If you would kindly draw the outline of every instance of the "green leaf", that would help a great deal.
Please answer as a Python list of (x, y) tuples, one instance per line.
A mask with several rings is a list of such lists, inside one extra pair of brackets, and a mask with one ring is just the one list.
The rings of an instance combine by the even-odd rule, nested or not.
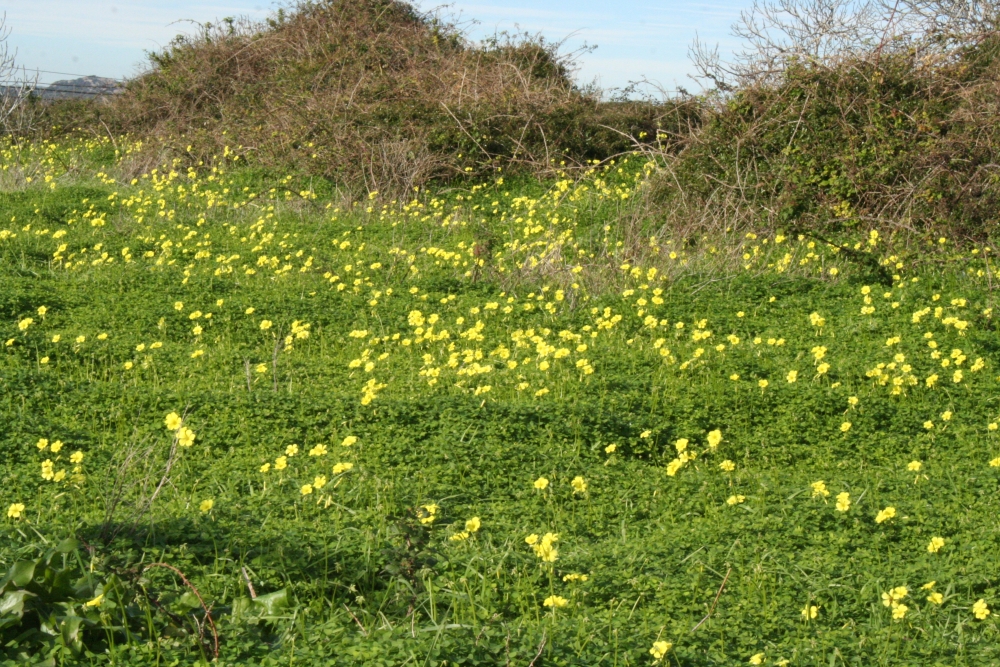
[(27, 597), (34, 597), (34, 594), (25, 590), (8, 591), (0, 600), (0, 617), (11, 615), (19, 618), (23, 617), (24, 599)]
[(64, 554), (72, 552), (79, 548), (80, 544), (75, 538), (66, 538), (59, 542), (59, 543), (55, 548), (56, 553)]
[(35, 561), (17, 561), (11, 568), (7, 575), (7, 579), (16, 585), (22, 587), (28, 585), (33, 580), (37, 562)]
[(64, 644), (75, 652), (79, 653), (83, 648), (81, 627), (85, 619), (75, 616), (71, 616), (63, 619), (59, 627), (61, 637)]
[(181, 606), (191, 609), (199, 609), (202, 605), (197, 596), (191, 591), (185, 591), (175, 604)]
[(256, 597), (253, 601), (254, 603), (263, 606), (265, 614), (270, 616), (279, 615), (281, 611), (289, 606), (287, 589), (280, 589), (280, 590), (264, 595)]

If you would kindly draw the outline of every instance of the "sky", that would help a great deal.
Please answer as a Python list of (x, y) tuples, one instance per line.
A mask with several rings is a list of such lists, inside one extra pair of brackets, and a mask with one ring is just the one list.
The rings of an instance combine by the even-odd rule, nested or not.
[[(413, 3), (423, 10), (438, 9), (460, 20), (474, 40), (501, 31), (526, 31), (563, 44), (566, 52), (588, 45), (597, 49), (581, 55), (577, 77), (581, 83), (594, 83), (606, 90), (622, 88), (635, 81), (648, 80), (665, 90), (699, 88), (688, 76), (693, 72), (686, 53), (696, 35), (708, 43), (719, 43), (723, 54), (736, 46), (728, 31), (751, 0), (672, 1), (668, 0), (577, 0), (572, 3), (554, 0), (458, 0), (449, 4), (419, 0)], [(233, 15), (262, 19), (279, 6), (269, 0), (171, 0), (8, 0), (1, 6), (6, 15), (8, 49), (16, 52), (18, 65), (38, 71), (40, 84), (87, 74), (121, 79), (142, 72), (146, 52), (164, 48), (176, 34), (195, 30), (199, 22), (214, 21)]]

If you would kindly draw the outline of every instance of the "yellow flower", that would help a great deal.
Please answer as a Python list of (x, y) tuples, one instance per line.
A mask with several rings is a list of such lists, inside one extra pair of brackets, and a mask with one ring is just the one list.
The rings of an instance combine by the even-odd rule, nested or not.
[(286, 456), (291, 457), (297, 455), (299, 448), (297, 444), (291, 444), (286, 447), (285, 454)]
[(526, 544), (533, 546), (538, 542), (539, 538), (538, 534), (531, 534), (526, 536), (524, 540)]
[(819, 481), (811, 483), (812, 493), (812, 498), (819, 497), (828, 497), (830, 493), (825, 484), (824, 480), (819, 480)]
[(103, 593), (90, 600), (83, 605), (86, 607), (99, 607), (105, 597)]
[(765, 379), (758, 380), (758, 384), (759, 388), (764, 389), (768, 386), (769, 382)]
[(563, 576), (563, 582), (572, 582), (579, 581), (584, 582), (589, 579), (589, 575), (585, 574), (574, 573), (570, 573)]
[(543, 601), (543, 605), (547, 607), (551, 607), (555, 608), (560, 607), (564, 607), (568, 605), (568, 600), (560, 596), (553, 595), (548, 597)]
[(992, 613), (984, 599), (980, 599), (972, 605), (972, 610), (975, 616), (979, 620), (984, 620)]
[(933, 537), (927, 547), (927, 551), (933, 554), (938, 553), (941, 548), (945, 545), (945, 540), (941, 537)]
[(684, 452), (688, 447), (689, 441), (687, 438), (679, 438), (675, 443), (675, 448), (678, 453)]
[(923, 427), (928, 430), (934, 429), (934, 425), (932, 421), (928, 420), (923, 423)]
[(312, 486), (317, 489), (321, 488), (326, 485), (327, 481), (328, 481), (326, 477), (322, 475), (316, 475), (313, 481)]
[(310, 495), (313, 491), (313, 486), (309, 484), (304, 484), (300, 489), (301, 495)]
[(587, 489), (587, 484), (585, 480), (582, 476), (575, 476), (571, 482), (574, 494), (579, 493), (585, 493)]
[(641, 438), (645, 439), (650, 437), (652, 431), (648, 430), (644, 430), (640, 435), (640, 439)]
[(672, 647), (674, 645), (670, 642), (664, 641), (655, 641), (649, 652), (656, 660), (661, 660)]
[(791, 370), (786, 374), (786, 379), (788, 383), (793, 383), (797, 381), (798, 374), (797, 370)]
[(875, 519), (876, 523), (879, 524), (892, 519), (896, 516), (896, 511), (894, 507), (889, 506), (884, 509), (879, 511)]
[(850, 430), (852, 426), (851, 422), (844, 421), (846, 422), (841, 423), (840, 430), (845, 433), (849, 431)]
[(610, 454), (615, 452), (617, 448), (617, 444), (610, 444), (604, 448), (605, 453)]
[(451, 535), (448, 539), (451, 541), (460, 541), (468, 539), (470, 537), (470, 533), (466, 531), (462, 531)]
[(349, 447), (357, 443), (358, 439), (356, 436), (351, 435), (344, 438), (341, 444), (341, 446), (345, 447)]
[(165, 421), (165, 425), (168, 430), (175, 431), (179, 429), (182, 424), (182, 420), (180, 416), (175, 412), (171, 412), (166, 416)]
[(535, 543), (530, 543), (536, 556), (545, 562), (553, 562), (557, 561), (558, 551), (554, 546), (554, 542), (558, 541), (558, 534), (549, 532), (542, 536), (540, 540), (535, 536)]
[(926, 597), (927, 601), (933, 604), (940, 605), (943, 603), (943, 595), (939, 592), (933, 592)]
[(907, 466), (907, 470), (912, 471), (917, 471), (921, 470), (922, 466), (922, 462), (915, 460), (910, 462)]
[(62, 441), (58, 440), (52, 442), (50, 446), (50, 450), (54, 453), (58, 453), (62, 449), (63, 445)]
[(995, 457), (997, 458), (994, 458), (989, 461), (989, 465), (992, 467), (1000, 467), (1000, 457)]
[(323, 456), (327, 454), (327, 449), (325, 445), (319, 444), (309, 450), (309, 456), (315, 456), (313, 457)]
[(84, 455), (82, 451), (75, 451), (70, 457), (71, 463), (76, 464), (81, 463), (84, 458)]
[(178, 444), (183, 447), (189, 447), (193, 445), (196, 438), (195, 434), (189, 427), (182, 427), (176, 431), (176, 435)]
[(269, 472), (271, 466), (272, 465), (268, 462), (261, 465), (260, 470), (261, 473), (265, 473)]
[(895, 620), (902, 620), (908, 612), (908, 606), (901, 604), (897, 604), (892, 609), (892, 618)]
[(199, 508), (202, 513), (206, 513), (210, 511), (214, 506), (214, 499), (205, 499), (200, 503)]
[(801, 615), (803, 616), (804, 620), (808, 621), (817, 618), (818, 614), (819, 607), (814, 605), (807, 605), (801, 610)]
[(183, 310), (184, 306), (183, 302), (179, 301), (175, 302), (173, 308), (177, 311), (179, 311)]
[(278, 456), (275, 461), (275, 466), (274, 466), (276, 470), (284, 470), (287, 466), (287, 457), (283, 456)]
[(944, 421), (949, 421), (951, 418), (953, 414), (951, 411), (946, 411), (941, 414), (941, 419)]
[(471, 533), (475, 533), (480, 529), (481, 525), (481, 521), (479, 517), (474, 517), (465, 521), (465, 531)]
[(435, 504), (428, 504), (430, 505), (425, 505), (418, 508), (417, 512), (419, 520), (422, 525), (428, 525), (433, 523), (440, 507)]
[(836, 500), (836, 510), (842, 512), (847, 512), (850, 508), (851, 504), (850, 495), (848, 492), (842, 492), (837, 495)]
[(753, 655), (749, 659), (749, 664), (754, 665), (762, 665), (766, 654), (762, 652)]
[(907, 596), (909, 592), (907, 586), (898, 586), (887, 592), (883, 592), (881, 597), (884, 606), (889, 607), (894, 607), (899, 604), (901, 600)]
[(259, 325), (261, 330), (267, 330), (271, 328), (272, 324), (273, 323), (269, 320), (263, 320)]
[(745, 496), (741, 495), (731, 495), (726, 501), (727, 505), (733, 506), (745, 502)]
[(48, 447), (49, 441), (44, 438), (37, 440), (36, 446), (40, 451), (44, 451)]
[(533, 482), (534, 489), (543, 490), (547, 488), (549, 484), (549, 480), (544, 477), (540, 477)]
[(13, 503), (8, 507), (7, 514), (7, 518), (17, 519), (21, 518), (25, 510), (25, 505), (22, 503)]
[(334, 465), (332, 470), (334, 475), (338, 475), (350, 470), (353, 468), (353, 463), (346, 462), (342, 462)]
[(719, 468), (726, 472), (731, 472), (735, 469), (735, 465), (732, 461), (727, 459), (720, 463)]
[(255, 308), (251, 307), (249, 307), (244, 311), (246, 315), (254, 314), (253, 313), (255, 310)]
[(707, 439), (710, 450), (714, 451), (722, 441), (722, 435), (721, 430), (717, 429), (710, 431), (707, 435)]
[(18, 322), (18, 328), (20, 331), (24, 331), (28, 329), (34, 321), (33, 318), (24, 318)]

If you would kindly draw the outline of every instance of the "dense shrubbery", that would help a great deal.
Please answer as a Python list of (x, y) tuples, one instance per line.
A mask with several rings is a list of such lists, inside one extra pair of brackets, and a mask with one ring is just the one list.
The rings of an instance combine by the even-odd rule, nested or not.
[(774, 227), (831, 231), (857, 227), (927, 232), (948, 230), (959, 236), (982, 238), (994, 231), (1000, 194), (996, 156), (1000, 146), (999, 40), (994, 35), (956, 50), (947, 57), (928, 57), (918, 48), (841, 59), (831, 65), (792, 60), (778, 78), (746, 86), (703, 107), (703, 122), (684, 138), (685, 150), (666, 160), (668, 171), (657, 197), (667, 202), (677, 220), (703, 217), (708, 209), (715, 223), (764, 222)]
[(329, 178), (348, 188), (400, 192), (429, 181), (480, 176), (499, 165), (527, 165), (536, 170), (566, 160), (580, 163), (629, 150), (638, 134), (655, 130), (657, 107), (635, 103), (600, 103), (596, 94), (580, 90), (571, 80), (571, 60), (559, 55), (556, 46), (525, 36), (503, 37), (473, 46), (454, 27), (415, 12), (410, 6), (393, 0), (300, 2), (290, 13), (280, 11), (264, 25), (232, 22), (205, 28), (200, 36), (178, 39), (162, 52), (151, 55), (151, 70), (133, 81), (105, 115), (116, 129), (156, 140), (156, 145), (196, 161), (233, 150), (256, 163)]

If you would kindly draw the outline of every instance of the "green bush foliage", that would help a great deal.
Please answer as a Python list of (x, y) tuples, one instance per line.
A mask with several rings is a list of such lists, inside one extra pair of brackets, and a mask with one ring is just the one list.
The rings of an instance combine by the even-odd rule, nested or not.
[(657, 195), (671, 206), (695, 211), (709, 204), (731, 208), (729, 220), (761, 217), (774, 227), (822, 231), (875, 228), (923, 233), (946, 232), (970, 238), (984, 238), (995, 230), (999, 191), (995, 159), (999, 146), (1000, 90), (997, 86), (998, 40), (992, 36), (965, 46), (948, 59), (927, 59), (919, 48), (884, 52), (879, 59), (845, 57), (830, 66), (792, 60), (777, 80), (740, 89), (704, 108), (703, 123), (687, 137), (685, 149), (674, 159)]

